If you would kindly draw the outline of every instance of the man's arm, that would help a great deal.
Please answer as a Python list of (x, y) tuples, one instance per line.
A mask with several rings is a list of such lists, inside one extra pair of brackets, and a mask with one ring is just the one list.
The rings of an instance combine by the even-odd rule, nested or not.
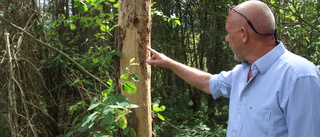
[(176, 61), (175, 61), (161, 53), (159, 53), (149, 47), (148, 48), (148, 49), (153, 55), (150, 60), (147, 61), (148, 64), (153, 65), (155, 66), (153, 67), (165, 67), (170, 69), (174, 72), (181, 78), (191, 85), (203, 91), (208, 94), (210, 94), (209, 81), (212, 75), (206, 72), (190, 67)]

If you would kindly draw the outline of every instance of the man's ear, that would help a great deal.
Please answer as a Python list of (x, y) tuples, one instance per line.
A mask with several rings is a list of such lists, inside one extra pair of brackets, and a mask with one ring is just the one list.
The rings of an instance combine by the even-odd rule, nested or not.
[(248, 31), (245, 27), (241, 27), (241, 33), (242, 37), (241, 35), (242, 39), (243, 43), (244, 43), (248, 42), (249, 38)]

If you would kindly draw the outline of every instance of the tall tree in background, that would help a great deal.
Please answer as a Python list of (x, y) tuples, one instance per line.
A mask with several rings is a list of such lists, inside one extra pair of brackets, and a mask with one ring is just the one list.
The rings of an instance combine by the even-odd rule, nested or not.
[[(133, 2), (130, 0), (121, 0), (119, 10), (119, 21), (117, 45), (120, 49), (122, 51), (123, 55), (120, 60), (120, 74), (133, 73), (139, 76), (139, 80), (134, 82), (136, 86), (137, 92), (135, 93), (129, 93), (122, 91), (121, 93), (127, 97), (131, 103), (136, 104), (140, 107), (134, 110), (133, 109), (133, 113), (129, 119), (129, 124), (135, 128), (138, 137), (151, 137), (152, 135), (151, 98), (150, 84), (151, 70), (150, 66), (145, 63), (149, 58), (149, 53), (145, 47), (150, 46), (151, 20), (151, 13), (150, 8), (151, 0), (136, 0)], [(138, 65), (132, 65), (132, 63), (137, 62)], [(120, 78), (120, 83), (122, 83), (126, 86)], [(129, 89), (131, 87), (128, 85)]]

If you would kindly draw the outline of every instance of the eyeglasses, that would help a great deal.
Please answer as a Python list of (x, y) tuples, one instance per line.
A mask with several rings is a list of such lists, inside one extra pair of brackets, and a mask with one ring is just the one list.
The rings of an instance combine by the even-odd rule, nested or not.
[(260, 35), (273, 35), (275, 38), (276, 43), (278, 44), (280, 42), (277, 41), (276, 32), (276, 28), (274, 32), (275, 33), (259, 33), (255, 28), (250, 20), (244, 15), (235, 9), (234, 10), (234, 6), (231, 6), (228, 4), (229, 9), (228, 7), (228, 13), (232, 11), (230, 10), (233, 10), (246, 19), (246, 20), (248, 24), (254, 32)]

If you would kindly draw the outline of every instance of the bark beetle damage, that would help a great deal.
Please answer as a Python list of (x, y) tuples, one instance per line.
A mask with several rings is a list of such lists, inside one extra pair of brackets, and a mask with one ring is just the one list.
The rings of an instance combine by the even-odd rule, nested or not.
[(118, 13), (121, 13), (122, 14), (120, 18), (123, 19), (125, 19), (123, 18), (127, 15), (125, 13), (127, 12), (121, 12), (121, 11), (126, 10), (128, 10), (129, 4), (130, 3), (123, 1), (125, 2), (120, 2), (120, 7), (122, 7), (118, 9), (122, 10)]
[[(150, 11), (147, 11), (150, 9), (147, 7), (147, 3), (149, 1), (146, 1), (146, 3), (143, 4), (141, 9), (143, 9), (143, 11), (139, 13), (143, 14), (138, 17), (145, 17), (138, 20), (137, 28), (138, 28), (137, 32), (140, 37), (140, 39), (138, 42), (138, 49), (139, 61), (142, 72), (143, 73), (147, 72), (143, 70), (147, 69), (147, 65), (146, 60), (147, 60), (149, 55), (147, 51), (146, 46), (150, 45), (150, 38), (151, 24), (151, 20), (147, 17), (150, 17)], [(136, 24), (135, 25), (136, 27)]]
[(150, 37), (151, 25), (150, 8), (147, 6), (150, 6), (150, 2), (151, 1), (147, 0), (141, 5), (143, 7), (137, 8), (141, 11), (138, 11), (134, 9), (132, 9), (132, 5), (128, 4), (133, 4), (128, 1), (124, 1), (120, 2), (120, 6), (121, 6), (120, 10), (122, 11), (120, 17), (122, 20), (126, 20), (123, 22), (121, 22), (118, 32), (119, 35), (118, 40), (117, 47), (120, 47), (119, 51), (122, 51), (122, 44), (121, 40), (123, 40), (126, 36), (125, 28), (129, 28), (132, 24), (136, 29), (139, 40), (137, 41), (138, 47), (137, 51), (139, 63), (141, 68), (141, 71), (143, 74), (146, 73), (147, 66), (146, 61), (147, 60), (149, 55), (146, 46), (150, 45)]

